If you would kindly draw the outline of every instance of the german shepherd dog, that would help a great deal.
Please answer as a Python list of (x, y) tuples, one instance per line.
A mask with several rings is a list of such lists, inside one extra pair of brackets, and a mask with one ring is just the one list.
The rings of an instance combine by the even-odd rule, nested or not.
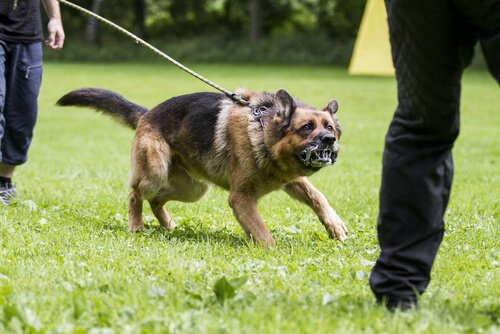
[(132, 167), (129, 200), (129, 231), (143, 230), (142, 205), (144, 200), (148, 201), (154, 214), (163, 228), (171, 230), (177, 226), (163, 206), (168, 201), (194, 202), (202, 197), (212, 183), (229, 191), (229, 203), (237, 220), (252, 241), (265, 246), (273, 246), (275, 242), (257, 210), (257, 200), (272, 191), (282, 188), (293, 198), (305, 203), (314, 210), (330, 236), (344, 241), (347, 232), (345, 225), (328, 203), (324, 195), (311, 184), (306, 177), (335, 162), (337, 157), (341, 132), (336, 115), (338, 104), (336, 100), (331, 100), (323, 110), (316, 110), (296, 100), (283, 89), (274, 93), (259, 93), (243, 90), (237, 92), (241, 97), (250, 102), (250, 106), (240, 106), (224, 94), (204, 92), (173, 97), (150, 110), (131, 102), (111, 91), (92, 88), (86, 88), (73, 91), (63, 96), (56, 104), (63, 106), (90, 107), (116, 118), (136, 131), (132, 144)]

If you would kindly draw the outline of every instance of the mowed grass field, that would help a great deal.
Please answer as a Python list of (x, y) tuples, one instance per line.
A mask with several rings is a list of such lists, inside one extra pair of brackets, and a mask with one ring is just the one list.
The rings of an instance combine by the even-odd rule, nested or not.
[(82, 87), (101, 87), (117, 91), (136, 103), (150, 107), (172, 96), (211, 89), (170, 64), (51, 64), (46, 64), (44, 82), (40, 98), (40, 113), (29, 162), (17, 170), (16, 180), (19, 196), (10, 207), (0, 207), (0, 332), (11, 333), (415, 333), (498, 333), (500, 329), (500, 250), (499, 243), (500, 89), (487, 73), (467, 72), (463, 82), (461, 134), (453, 150), (456, 168), (452, 196), (446, 218), (446, 234), (432, 273), (432, 281), (417, 311), (389, 313), (375, 303), (368, 285), (368, 276), (379, 251), (376, 234), (379, 183), (384, 135), (396, 106), (396, 88), (394, 78), (350, 77), (345, 70), (324, 67), (209, 66), (199, 65), (192, 68), (230, 90), (240, 87), (270, 91), (286, 88), (290, 93), (316, 107), (323, 107), (332, 98), (338, 98), (340, 106), (338, 114), (343, 130), (339, 162), (311, 177), (312, 182), (322, 191), (348, 226), (350, 237), (343, 243), (329, 239), (324, 229), (310, 209), (292, 200), (281, 192), (272, 193), (259, 202), (260, 212), (278, 243), (274, 249), (264, 249), (248, 244), (227, 203), (227, 192), (214, 188), (199, 202), (188, 204), (173, 202), (166, 204), (179, 226), (175, 232), (165, 232), (160, 229), (149, 208), (145, 204), (146, 230), (135, 235), (127, 232), (127, 205), (130, 145), (133, 132), (108, 118), (86, 109), (55, 107), (57, 99), (70, 90)]

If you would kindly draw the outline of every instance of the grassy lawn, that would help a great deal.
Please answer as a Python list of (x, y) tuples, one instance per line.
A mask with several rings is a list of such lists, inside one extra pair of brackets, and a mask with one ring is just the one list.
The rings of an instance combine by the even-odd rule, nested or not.
[[(180, 227), (171, 233), (162, 232), (146, 204), (147, 227), (144, 233), (131, 234), (126, 231), (130, 144), (133, 132), (90, 110), (54, 107), (55, 101), (69, 90), (81, 87), (101, 87), (111, 89), (142, 105), (152, 106), (174, 95), (211, 89), (170, 65), (47, 64), (40, 100), (40, 114), (29, 162), (18, 170), (16, 180), (19, 196), (10, 207), (0, 207), (0, 332), (27, 333), (411, 333), (498, 333), (500, 329), (500, 252), (499, 241), (500, 92), (497, 84), (485, 73), (468, 72), (463, 81), (462, 130), (454, 151), (456, 169), (452, 197), (446, 219), (447, 231), (433, 270), (433, 280), (420, 302), (420, 310), (407, 313), (389, 313), (375, 304), (367, 282), (368, 274), (379, 251), (376, 235), (376, 224), (383, 138), (396, 105), (394, 78), (349, 77), (344, 70), (320, 67), (193, 66), (196, 70), (230, 90), (240, 87), (272, 91), (282, 88), (313, 105), (321, 108), (334, 96), (340, 103), (339, 117), (343, 128), (342, 149), (337, 163), (311, 178), (347, 224), (350, 234), (345, 244), (329, 238), (312, 211), (279, 192), (268, 195), (259, 204), (260, 211), (277, 242), (275, 249), (267, 250), (248, 244), (227, 203), (227, 192), (214, 188), (201, 201), (191, 204), (173, 202), (167, 205)], [(224, 277), (234, 289), (223, 289)], [(227, 292), (227, 299), (215, 295), (220, 291)]]

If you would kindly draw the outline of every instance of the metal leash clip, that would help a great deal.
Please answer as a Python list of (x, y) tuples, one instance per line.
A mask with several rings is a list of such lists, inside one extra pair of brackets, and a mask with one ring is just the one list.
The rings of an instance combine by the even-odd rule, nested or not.
[(259, 106), (261, 107), (256, 107), (252, 109), (252, 115), (257, 119), (258, 119), (263, 129), (264, 127), (263, 117), (264, 113), (268, 110), (268, 108), (264, 106)]

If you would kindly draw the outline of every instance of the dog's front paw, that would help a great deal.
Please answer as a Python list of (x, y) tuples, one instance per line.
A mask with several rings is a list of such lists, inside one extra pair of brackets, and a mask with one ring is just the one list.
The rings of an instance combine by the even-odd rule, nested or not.
[(337, 238), (341, 241), (344, 241), (347, 237), (347, 231), (345, 226), (343, 222), (341, 220), (340, 223), (336, 223), (328, 227), (327, 228), (328, 233), (331, 238)]
[(170, 219), (170, 220), (164, 222), (160, 222), (161, 227), (166, 230), (169, 231), (170, 231), (174, 230), (177, 226), (177, 225), (174, 220)]
[(275, 246), (275, 242), (274, 238), (270, 235), (269, 236), (262, 238), (263, 237), (258, 238), (258, 239), (253, 236), (250, 236), (250, 240), (256, 245), (258, 245), (265, 248), (271, 248)]
[(133, 224), (129, 224), (128, 231), (132, 233), (140, 232), (144, 230), (144, 226), (142, 222), (141, 223)]
[(340, 241), (344, 241), (347, 237), (347, 229), (344, 223), (337, 214), (333, 213), (332, 212), (329, 216), (328, 222), (324, 224), (327, 231), (330, 237), (339, 239)]
[(247, 234), (248, 238), (256, 245), (257, 245), (261, 246), (265, 248), (269, 248), (275, 246), (275, 241), (268, 229), (264, 227), (265, 228), (258, 229), (258, 228), (253, 230), (252, 233)]

